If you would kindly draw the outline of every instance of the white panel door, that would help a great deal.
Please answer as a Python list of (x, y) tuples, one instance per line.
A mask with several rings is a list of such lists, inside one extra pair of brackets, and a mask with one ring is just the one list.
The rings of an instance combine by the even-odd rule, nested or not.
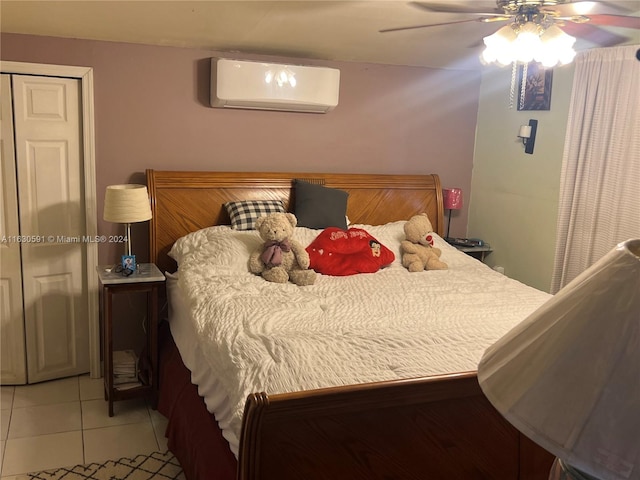
[(20, 235), (18, 216), (18, 206), (13, 133), (12, 106), (10, 76), (2, 74), (0, 80), (0, 158), (1, 162), (0, 203), (0, 236), (2, 240), (0, 244), (0, 379), (2, 384), (26, 384), (26, 366), (22, 290)]
[(22, 269), (28, 377), (29, 383), (89, 372), (88, 294), (85, 280), (87, 251), (83, 238), (86, 233), (84, 213), (83, 168), (80, 119), (80, 82), (75, 79), (13, 75), (15, 146), (18, 183), (19, 212), (21, 236), (40, 240), (22, 243)]

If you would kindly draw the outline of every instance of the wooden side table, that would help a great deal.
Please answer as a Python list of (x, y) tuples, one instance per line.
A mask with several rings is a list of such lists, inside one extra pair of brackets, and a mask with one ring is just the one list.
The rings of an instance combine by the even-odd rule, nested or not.
[[(97, 267), (100, 285), (100, 317), (102, 328), (104, 367), (104, 380), (105, 398), (108, 402), (109, 416), (113, 416), (113, 402), (126, 399), (142, 396), (152, 395), (153, 401), (157, 401), (158, 375), (157, 367), (158, 361), (157, 345), (158, 319), (158, 304), (159, 290), (165, 280), (164, 274), (152, 263), (141, 263), (132, 275), (126, 276), (115, 272), (112, 265), (107, 266), (103, 265)], [(144, 291), (147, 295), (147, 312), (144, 328), (146, 340), (136, 366), (137, 380), (126, 385), (114, 385), (113, 340), (113, 295)]]

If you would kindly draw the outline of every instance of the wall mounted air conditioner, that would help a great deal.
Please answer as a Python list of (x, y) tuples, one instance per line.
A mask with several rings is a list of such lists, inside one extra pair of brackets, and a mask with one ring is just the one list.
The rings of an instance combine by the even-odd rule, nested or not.
[(211, 58), (211, 92), (210, 102), (213, 107), (288, 111), (318, 113), (325, 113), (331, 110), (338, 104), (340, 71), (334, 68), (255, 62), (216, 58)]

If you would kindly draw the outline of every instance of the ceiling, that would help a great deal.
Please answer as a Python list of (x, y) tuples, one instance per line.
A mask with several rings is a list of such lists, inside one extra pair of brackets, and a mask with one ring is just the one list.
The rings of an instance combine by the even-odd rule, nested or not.
[[(229, 52), (229, 56), (237, 52), (312, 59), (405, 65), (441, 68), (472, 69), (481, 67), (478, 56), (482, 49), (482, 38), (494, 32), (504, 24), (475, 22), (383, 33), (380, 29), (471, 19), (472, 15), (428, 12), (407, 1), (212, 1), (108, 1), (100, 0), (64, 1), (0, 0), (0, 31), (6, 32), (193, 48)], [(640, 0), (613, 0), (600, 3), (607, 8), (619, 7), (635, 16), (640, 16)], [(640, 30), (599, 27), (627, 38), (625, 44), (640, 44)], [(470, 5), (491, 9), (495, 7), (495, 0), (454, 1), (439, 0), (439, 4)], [(581, 50), (596, 47), (596, 43), (579, 38), (575, 48)]]

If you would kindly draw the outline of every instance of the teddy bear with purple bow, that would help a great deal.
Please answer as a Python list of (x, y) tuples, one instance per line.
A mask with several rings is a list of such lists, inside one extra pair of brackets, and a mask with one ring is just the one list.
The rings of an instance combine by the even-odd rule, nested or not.
[(297, 223), (296, 217), (291, 213), (273, 213), (258, 218), (254, 224), (264, 242), (262, 245), (251, 254), (249, 261), (250, 272), (261, 275), (267, 281), (277, 283), (286, 283), (290, 281), (298, 286), (312, 285), (316, 279), (316, 272), (309, 269), (309, 256), (304, 247), (298, 242), (291, 238)]

